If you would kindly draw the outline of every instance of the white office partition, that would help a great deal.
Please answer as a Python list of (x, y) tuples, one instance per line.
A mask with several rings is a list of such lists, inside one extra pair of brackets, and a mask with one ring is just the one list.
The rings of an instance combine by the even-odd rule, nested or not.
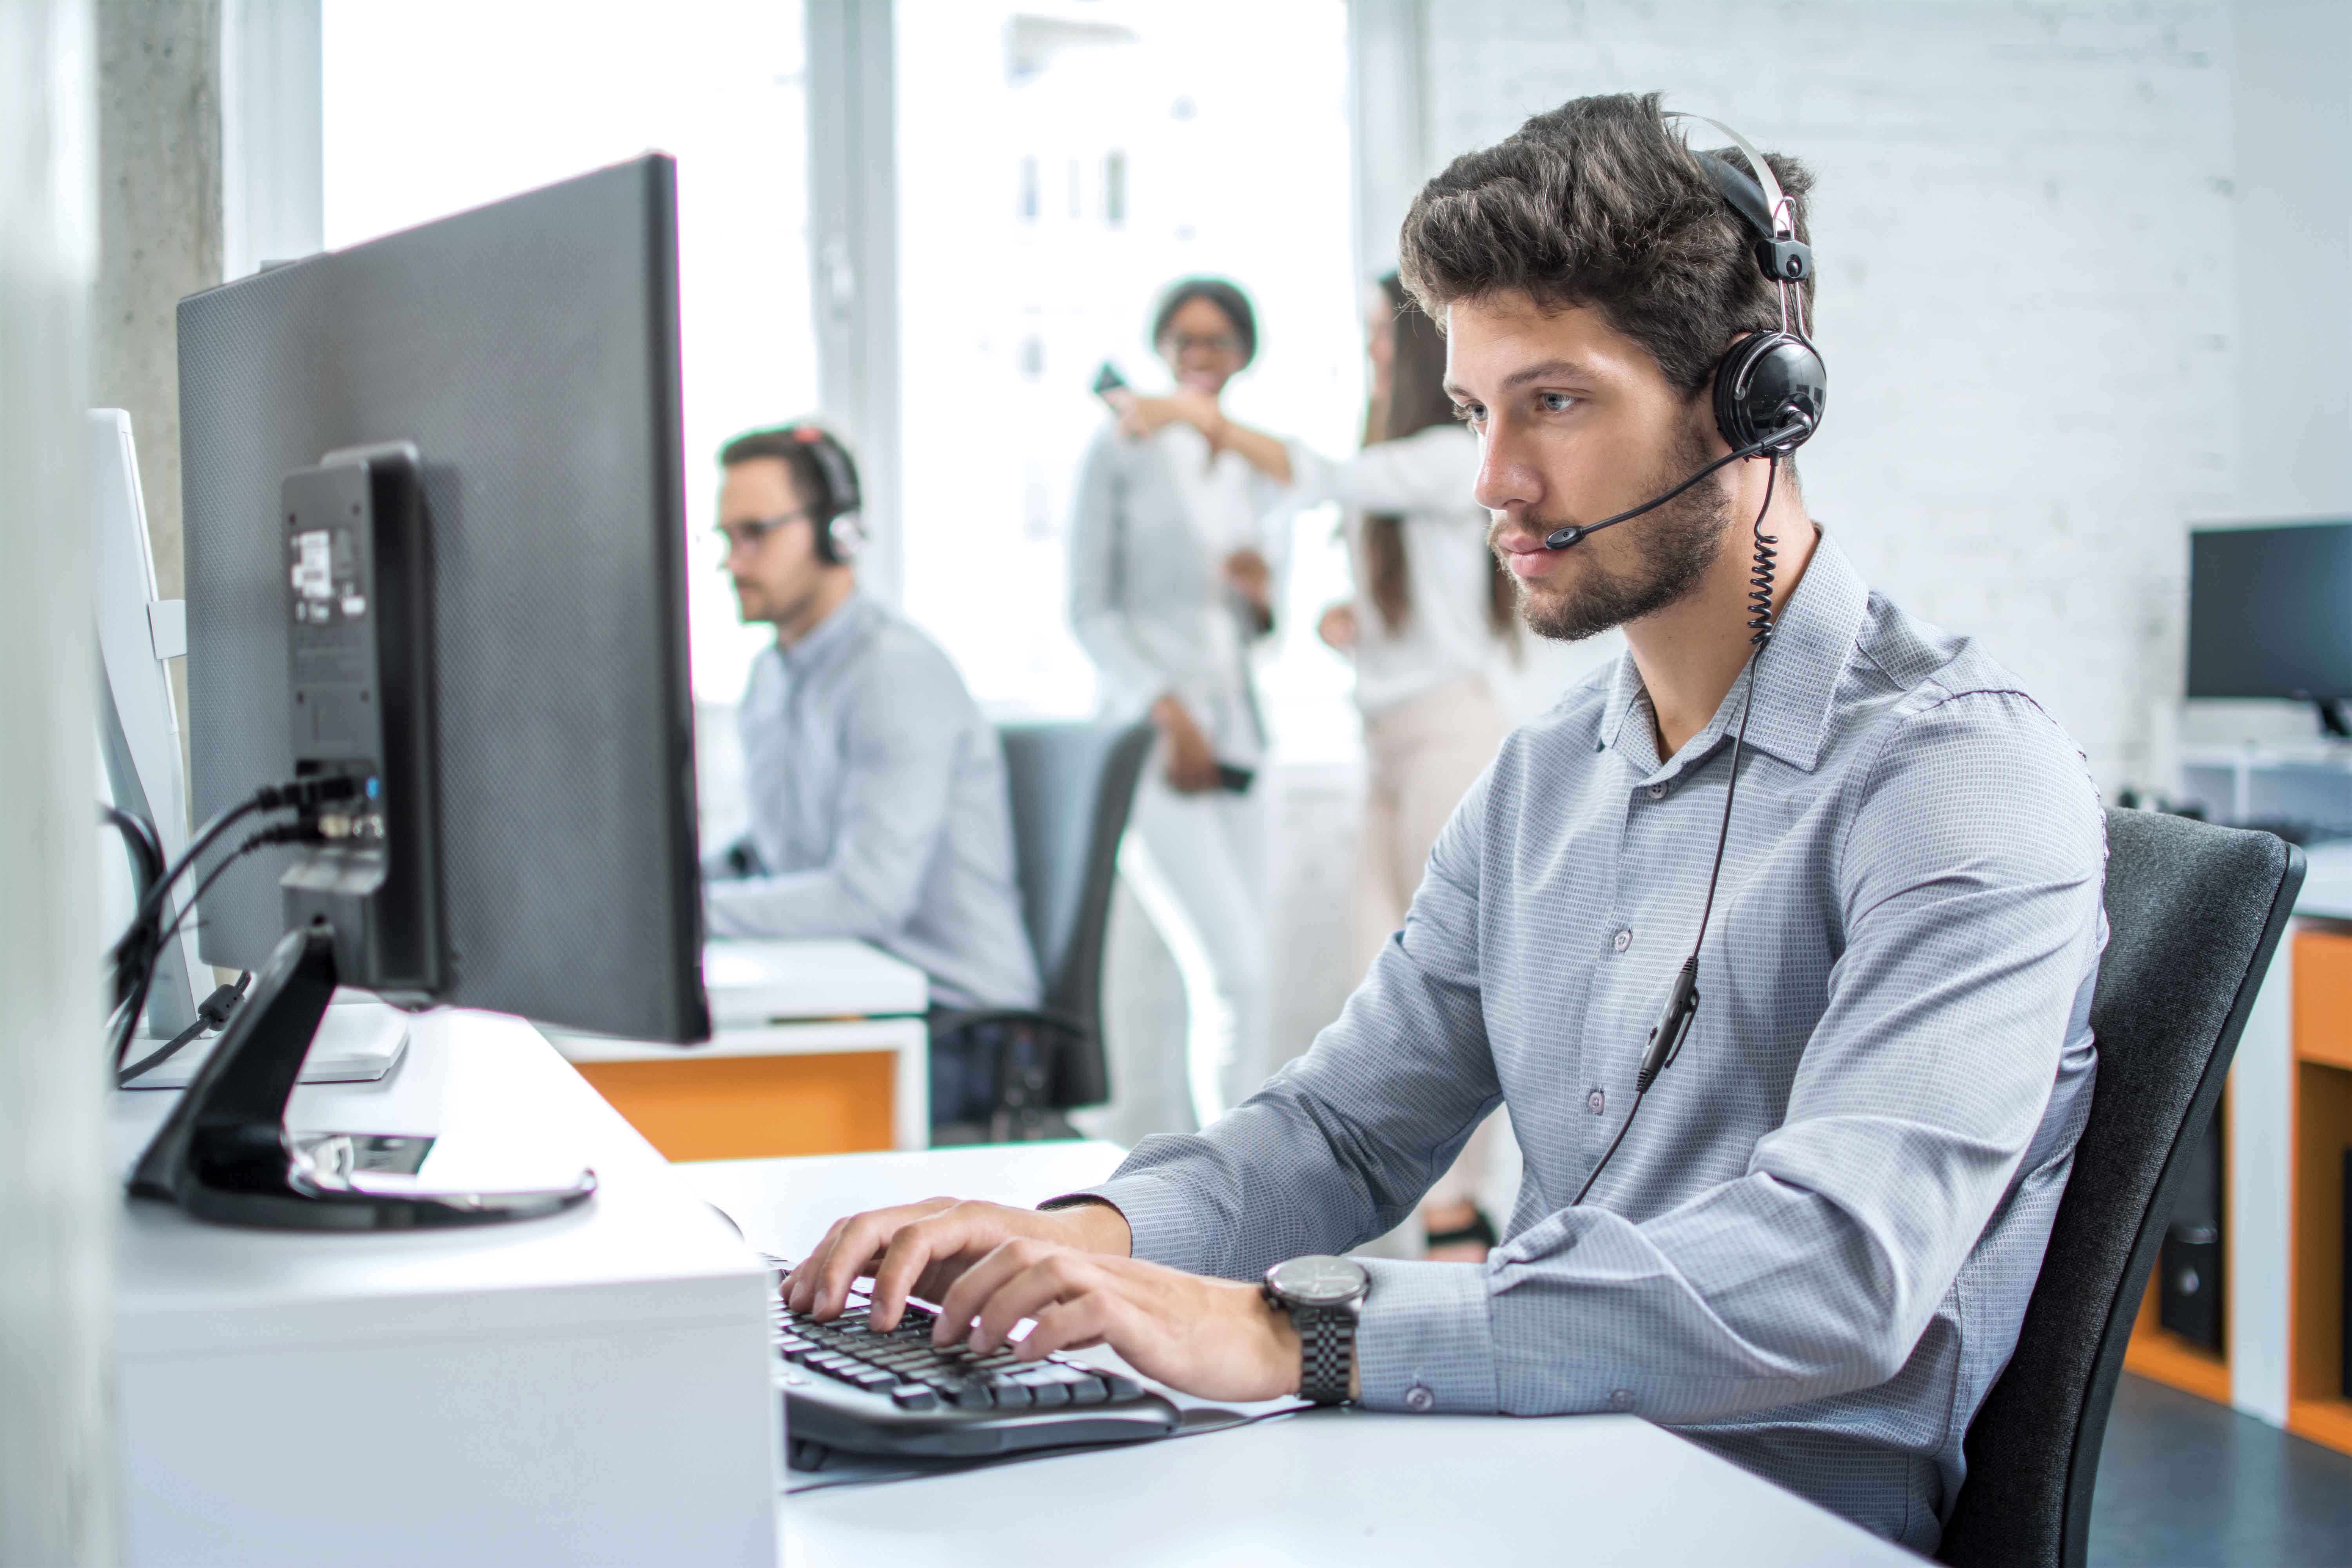
[(95, 256), (95, 70), (90, 9), (79, 0), (15, 0), (0, 8), (0, 1563), (110, 1563), (116, 1554), (112, 1440), (109, 1414), (111, 1227), (118, 1201), (102, 1154), (102, 1076), (94, 966), (97, 949), (89, 539), (80, 519), (88, 297)]

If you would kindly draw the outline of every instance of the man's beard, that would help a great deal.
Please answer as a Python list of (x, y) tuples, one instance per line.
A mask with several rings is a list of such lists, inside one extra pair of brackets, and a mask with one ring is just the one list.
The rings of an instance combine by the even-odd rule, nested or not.
[[(1558, 594), (1538, 598), (1525, 581), (1513, 576), (1519, 613), (1532, 632), (1549, 639), (1575, 642), (1664, 609), (1689, 593), (1717, 560), (1731, 520), (1728, 500), (1718, 481), (1709, 480), (1620, 527), (1639, 529), (1643, 557), (1632, 574), (1615, 574), (1588, 562), (1571, 584)], [(1653, 495), (1669, 489), (1712, 460), (1708, 442), (1696, 431), (1689, 431), (1643, 492)], [(1526, 522), (1541, 533), (1574, 523), (1572, 519), (1530, 520)]]

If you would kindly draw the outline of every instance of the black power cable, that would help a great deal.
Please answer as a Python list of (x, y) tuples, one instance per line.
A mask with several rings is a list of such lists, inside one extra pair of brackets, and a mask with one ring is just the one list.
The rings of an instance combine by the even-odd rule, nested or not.
[(139, 1078), (169, 1059), (205, 1031), (224, 1029), (237, 1005), (241, 1003), (253, 976), (247, 970), (232, 984), (220, 986), (204, 1002), (198, 1005), (196, 1021), (150, 1055), (118, 1071), (116, 1080), (117, 1088), (128, 1087)]
[(112, 948), (116, 1010), (109, 1024), (110, 1058), (120, 1071), (152, 988), (157, 962), (171, 937), (190, 916), (200, 895), (232, 863), (266, 844), (309, 841), (313, 830), (306, 824), (287, 825), (257, 834), (209, 872), (177, 918), (165, 924), (169, 890), (236, 823), (257, 813), (289, 810), (310, 811), (328, 803), (357, 797), (365, 788), (363, 780), (346, 773), (289, 781), (264, 787), (215, 816), (194, 836), (187, 848), (147, 887), (124, 932)]

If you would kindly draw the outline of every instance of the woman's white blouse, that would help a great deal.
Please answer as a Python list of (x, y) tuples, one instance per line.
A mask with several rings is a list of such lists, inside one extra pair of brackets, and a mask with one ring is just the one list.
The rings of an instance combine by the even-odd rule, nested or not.
[[(1368, 716), (1469, 676), (1487, 676), (1502, 647), (1489, 620), (1491, 559), (1486, 541), (1489, 516), (1471, 497), (1480, 458), (1476, 438), (1467, 428), (1448, 424), (1371, 446), (1343, 460), (1325, 458), (1297, 441), (1287, 443), (1294, 481), (1283, 499), (1293, 510), (1336, 500), (1346, 509), (1346, 535), (1357, 588), (1356, 702)], [(1372, 602), (1361, 542), (1366, 514), (1400, 516), (1412, 611), (1402, 627), (1389, 627)]]

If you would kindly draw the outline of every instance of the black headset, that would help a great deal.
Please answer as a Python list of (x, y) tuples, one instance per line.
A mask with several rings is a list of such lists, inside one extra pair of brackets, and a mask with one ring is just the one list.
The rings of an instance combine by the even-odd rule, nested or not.
[(820, 559), (832, 565), (854, 563), (866, 540), (861, 518), (862, 498), (856, 465), (845, 447), (827, 429), (811, 421), (797, 421), (781, 427), (778, 433), (793, 439), (810, 457), (824, 493), (809, 508), (814, 528), (815, 547)]
[(1712, 382), (1716, 426), (1733, 450), (1670, 490), (1637, 507), (1593, 523), (1553, 531), (1544, 541), (1549, 550), (1566, 549), (1591, 533), (1644, 513), (1674, 499), (1718, 469), (1733, 462), (1759, 456), (1776, 458), (1791, 453), (1816, 431), (1827, 406), (1826, 366), (1807, 333), (1801, 284), (1813, 275), (1811, 248), (1795, 237), (1793, 203), (1782, 193), (1765, 156), (1731, 127), (1704, 116), (1668, 111), (1663, 118), (1693, 120), (1724, 134), (1756, 173), (1752, 178), (1716, 153), (1696, 151), (1693, 154), (1732, 209), (1758, 236), (1752, 251), (1761, 272), (1780, 291), (1781, 328), (1751, 333), (1733, 344), (1718, 361)]
[(1661, 506), (1732, 462), (1764, 456), (1772, 466), (1756, 522), (1750, 602), (1751, 654), (1747, 693), (1732, 749), (1730, 776), (1697, 934), (1648, 1038), (1625, 1120), (1569, 1205), (1579, 1206), (1618, 1151), (1656, 1076), (1677, 1058), (1698, 1009), (1697, 967), (1718, 883), (1762, 654), (1773, 633), (1773, 536), (1762, 534), (1779, 461), (1811, 437), (1826, 410), (1826, 369), (1805, 328), (1801, 283), (1813, 274), (1811, 248), (1794, 236), (1794, 211), (1762, 153), (1729, 127), (1703, 116), (1669, 112), (1664, 118), (1694, 120), (1726, 135), (1756, 173), (1752, 179), (1716, 153), (1693, 153), (1729, 205), (1759, 236), (1752, 250), (1759, 268), (1779, 289), (1782, 327), (1744, 336), (1725, 353), (1715, 370), (1713, 405), (1717, 429), (1733, 449), (1672, 489), (1638, 507), (1591, 524), (1559, 529), (1545, 538), (1547, 549), (1567, 549), (1590, 534)]

